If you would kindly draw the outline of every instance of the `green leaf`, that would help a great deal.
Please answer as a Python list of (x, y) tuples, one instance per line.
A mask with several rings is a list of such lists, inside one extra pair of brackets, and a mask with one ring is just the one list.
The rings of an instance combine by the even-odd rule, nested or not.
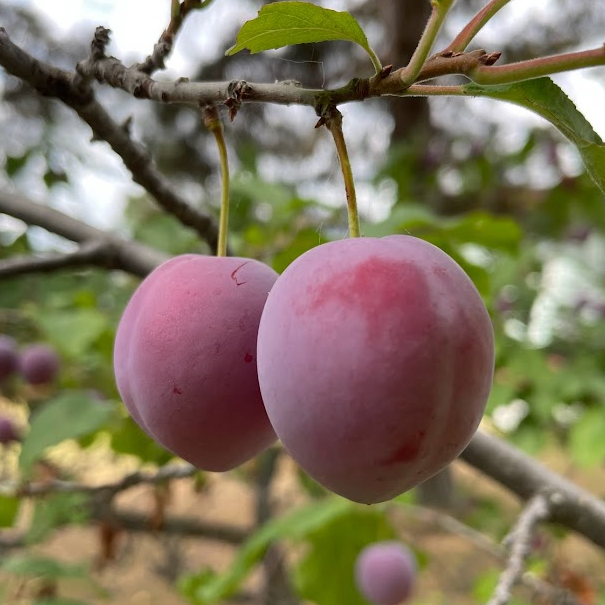
[[(364, 547), (373, 542), (395, 538), (395, 533), (383, 510), (374, 508), (355, 508), (342, 511), (328, 522), (317, 528), (308, 538), (310, 549), (296, 570), (296, 580), (300, 595), (304, 600), (323, 605), (367, 605), (367, 602), (356, 589), (354, 574), (355, 561), (358, 554)], [(327, 573), (331, 581), (325, 581)]]
[(597, 465), (605, 460), (605, 440), (602, 438), (605, 433), (605, 415), (602, 408), (596, 407), (586, 411), (578, 421), (573, 425), (570, 435), (570, 444), (571, 456), (575, 463), (581, 466), (588, 467)]
[(228, 571), (220, 576), (204, 570), (199, 574), (183, 578), (179, 583), (179, 591), (194, 603), (201, 604), (211, 604), (227, 598), (236, 591), (256, 564), (261, 560), (271, 543), (279, 539), (299, 539), (304, 538), (320, 528), (345, 511), (358, 506), (351, 502), (342, 498), (335, 497), (322, 499), (279, 518), (273, 519), (254, 533), (250, 537), (239, 549), (236, 557)]
[(120, 425), (111, 436), (111, 446), (114, 451), (121, 454), (126, 454), (136, 456), (143, 462), (155, 464), (159, 466), (165, 464), (174, 458), (174, 454), (169, 452), (154, 441), (137, 425), (131, 417), (123, 418), (123, 420)]
[(87, 572), (84, 566), (64, 563), (54, 559), (34, 555), (20, 554), (5, 559), (0, 566), (0, 569), (5, 572), (21, 576), (42, 577), (53, 579), (64, 578), (79, 578), (86, 577)]
[(513, 103), (526, 108), (536, 113), (551, 123), (557, 128), (572, 142), (576, 145), (586, 166), (588, 172), (601, 191), (605, 194), (605, 145), (603, 141), (590, 124), (567, 96), (550, 78), (539, 78), (507, 85), (489, 86), (482, 86), (475, 84), (464, 85), (464, 94), (493, 98)]
[(75, 358), (81, 357), (100, 336), (109, 325), (108, 318), (96, 309), (86, 308), (51, 312), (46, 311), (37, 318), (48, 339), (64, 353), (70, 357)]
[(0, 495), (0, 528), (5, 527), (12, 527), (20, 507), (20, 499), (16, 497)]
[(89, 518), (90, 507), (88, 498), (84, 494), (78, 493), (54, 493), (36, 501), (32, 520), (28, 529), (26, 538), (28, 543), (32, 544), (40, 542), (58, 527), (70, 524), (84, 524)]
[(113, 413), (112, 407), (94, 403), (86, 393), (74, 391), (65, 393), (48, 401), (32, 419), (29, 432), (22, 444), (22, 448), (19, 462), (21, 470), (26, 473), (30, 470), (32, 465), (42, 454), (46, 448), (71, 438), (77, 438), (95, 431), (106, 424)]
[(246, 48), (255, 53), (297, 44), (339, 40), (354, 42), (367, 51), (378, 70), (377, 59), (360, 25), (350, 13), (331, 10), (305, 2), (284, 1), (270, 4), (262, 7), (256, 18), (245, 23), (238, 34), (236, 44), (226, 51), (226, 55), (232, 55)]

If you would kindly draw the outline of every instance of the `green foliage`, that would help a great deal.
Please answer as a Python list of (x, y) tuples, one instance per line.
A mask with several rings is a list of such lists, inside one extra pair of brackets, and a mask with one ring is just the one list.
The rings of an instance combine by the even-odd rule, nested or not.
[(573, 461), (580, 466), (589, 467), (593, 467), (603, 463), (605, 459), (605, 441), (602, 436), (605, 435), (605, 415), (602, 405), (594, 408), (587, 410), (573, 426), (570, 432), (570, 451)]
[(107, 423), (114, 412), (111, 406), (105, 405), (93, 400), (86, 392), (71, 391), (63, 393), (46, 402), (33, 417), (30, 424), (30, 430), (23, 442), (19, 462), (22, 472), (26, 474), (30, 472), (33, 464), (44, 452), (48, 447), (58, 444), (67, 439), (74, 439), (96, 431)]
[(38, 322), (45, 336), (49, 340), (65, 355), (72, 358), (76, 358), (85, 354), (95, 343), (109, 326), (109, 320), (106, 315), (93, 308), (82, 308), (78, 309), (70, 309), (47, 312), (38, 316)]
[(21, 504), (21, 500), (19, 498), (11, 496), (5, 496), (0, 494), (0, 528), (6, 527), (10, 527), (13, 525)]
[(550, 122), (556, 127), (572, 142), (576, 145), (583, 159), (589, 173), (604, 195), (605, 193), (605, 146), (602, 140), (564, 92), (549, 78), (536, 79), (507, 85), (491, 86), (479, 86), (475, 84), (469, 84), (464, 87), (465, 94), (476, 96), (483, 96), (510, 102), (524, 107), (536, 113)]
[(167, 464), (174, 456), (159, 445), (140, 429), (130, 416), (121, 419), (118, 425), (114, 427), (111, 433), (111, 446), (113, 451), (119, 454), (124, 454), (136, 456), (140, 459), (142, 463), (153, 463), (159, 465)]
[(28, 544), (35, 544), (46, 538), (56, 529), (61, 526), (71, 524), (83, 524), (89, 519), (89, 504), (85, 495), (77, 493), (62, 493), (49, 494), (45, 499), (36, 499), (33, 517), (26, 536)]
[(18, 554), (6, 558), (0, 565), (0, 567), (3, 571), (17, 575), (29, 577), (43, 577), (51, 579), (68, 578), (81, 578), (86, 577), (87, 571), (85, 566), (63, 563), (55, 559), (35, 555), (23, 554)]
[[(295, 577), (299, 594), (304, 599), (320, 605), (366, 605), (367, 601), (361, 596), (355, 586), (354, 571), (356, 557), (363, 548), (373, 542), (395, 538), (395, 532), (381, 510), (367, 507), (347, 510), (309, 534), (305, 541), (308, 546), (307, 553), (296, 569)], [(330, 579), (326, 582), (326, 571)]]
[(182, 594), (196, 604), (212, 604), (233, 594), (252, 570), (262, 559), (267, 549), (274, 541), (282, 539), (297, 540), (305, 539), (313, 532), (325, 526), (345, 512), (358, 505), (337, 497), (333, 497), (320, 500), (295, 510), (281, 517), (273, 519), (252, 534), (239, 549), (233, 563), (225, 574), (217, 575), (204, 569), (200, 574), (184, 577), (179, 584), (179, 588)]
[(245, 23), (237, 36), (237, 43), (226, 51), (226, 55), (232, 55), (246, 48), (255, 53), (290, 45), (337, 40), (349, 41), (358, 44), (373, 58), (374, 54), (362, 29), (353, 16), (347, 12), (338, 12), (305, 2), (283, 1), (263, 6), (256, 18)]

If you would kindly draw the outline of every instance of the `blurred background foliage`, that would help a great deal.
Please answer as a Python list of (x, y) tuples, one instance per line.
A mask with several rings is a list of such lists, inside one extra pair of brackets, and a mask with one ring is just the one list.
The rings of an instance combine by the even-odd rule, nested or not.
[[(367, 236), (405, 233), (422, 237), (441, 247), (464, 267), (479, 289), (490, 312), (497, 337), (496, 373), (485, 424), (535, 456), (554, 448), (565, 453), (573, 469), (595, 469), (605, 462), (605, 215), (602, 196), (585, 173), (575, 149), (547, 124), (524, 118), (499, 104), (467, 99), (380, 99), (342, 108), (362, 212), (362, 232)], [(113, 381), (112, 346), (119, 316), (139, 280), (123, 274), (96, 269), (80, 269), (2, 279), (0, 286), (0, 331), (24, 344), (39, 341), (51, 342), (63, 360), (60, 380), (51, 393), (35, 391), (15, 380), (2, 384), (3, 405), (24, 429), (29, 426), (28, 461), (41, 460), (48, 446), (73, 437), (84, 449), (105, 438), (117, 455), (133, 455), (145, 463), (164, 464), (171, 456), (149, 440), (125, 414)], [(259, 258), (281, 271), (308, 248), (346, 235), (346, 210), (337, 160), (327, 133), (313, 129), (315, 117), (309, 108), (246, 105), (226, 128), (232, 171), (230, 244), (234, 254)], [(90, 133), (59, 103), (33, 94), (26, 85), (0, 72), (0, 186), (173, 254), (210, 251), (192, 232), (162, 212), (144, 192), (127, 184), (128, 175), (102, 143), (90, 143)], [(218, 156), (199, 116), (189, 108), (144, 104), (113, 90), (99, 90), (99, 98), (118, 120), (133, 115), (133, 131), (148, 147), (177, 190), (198, 207), (217, 213), (219, 193)], [(247, 14), (263, 3), (242, 0), (232, 3), (232, 19), (217, 32), (215, 56), (192, 58), (190, 78), (209, 80), (243, 78), (250, 81), (298, 80), (308, 87), (335, 86), (372, 72), (366, 58), (350, 45), (338, 43), (305, 45), (258, 55), (221, 56)], [(553, 0), (547, 9), (523, 21), (507, 15), (499, 28), (487, 27), (476, 42), (490, 50), (502, 50), (504, 62), (589, 46), (605, 24), (605, 5)], [(428, 2), (344, 0), (323, 5), (352, 11), (364, 27), (384, 62), (402, 66), (409, 58), (428, 15)], [(75, 28), (62, 40), (27, 3), (1, 2), (0, 23), (15, 41), (37, 57), (69, 70), (86, 55), (92, 27)], [(324, 545), (337, 538), (345, 550), (347, 522), (368, 528), (368, 539), (391, 532), (371, 515), (363, 519), (357, 507), (325, 516), (324, 493), (303, 476), (301, 484), (318, 508), (309, 513), (325, 520), (304, 534), (310, 548), (325, 553)], [(0, 259), (52, 249), (71, 250), (73, 244), (0, 213)], [(80, 508), (59, 494), (36, 505), (30, 535), (35, 542), (62, 523), (73, 522)], [(464, 512), (466, 522), (500, 539), (511, 518), (492, 500), (478, 498)], [(308, 558), (301, 561), (297, 579), (302, 594), (322, 605), (339, 602), (321, 590), (318, 574), (330, 561)], [(442, 37), (446, 40), (484, 2), (460, 0)], [(181, 584), (187, 597), (200, 603), (199, 590), (208, 576)], [(19, 508), (4, 499), (0, 525), (11, 526)], [(44, 574), (51, 578), (81, 574), (81, 569), (57, 569), (47, 562)], [(481, 602), (496, 579), (486, 573), (473, 596)], [(602, 67), (591, 71), (605, 96)], [(247, 559), (246, 570), (262, 557), (262, 547)], [(110, 200), (93, 195), (98, 184)], [(60, 477), (70, 477), (73, 471), (61, 467)], [(44, 414), (64, 421), (48, 424)], [(605, 585), (594, 583), (605, 600)], [(403, 502), (409, 505), (417, 496), (410, 493)], [(33, 430), (42, 422), (47, 430)]]

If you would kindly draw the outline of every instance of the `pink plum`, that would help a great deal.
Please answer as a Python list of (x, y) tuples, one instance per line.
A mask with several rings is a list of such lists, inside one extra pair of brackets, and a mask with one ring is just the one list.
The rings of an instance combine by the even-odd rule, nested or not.
[(336, 493), (362, 503), (384, 502), (428, 479), (453, 461), (468, 444), (482, 417), (492, 383), (494, 360), (493, 328), (484, 304), (472, 281), (452, 258), (430, 243), (411, 236), (396, 235), (383, 238), (356, 238), (332, 242), (313, 248), (295, 260), (278, 279), (267, 300), (260, 323), (258, 338), (258, 375), (264, 403), (276, 433), (295, 461), (320, 484)]
[(200, 468), (211, 471), (229, 470), (250, 459), (270, 445), (276, 438), (263, 406), (256, 370), (256, 343), (259, 320), (268, 294), (278, 274), (260, 261), (244, 258), (203, 256), (186, 253), (167, 261), (150, 274), (140, 285), (129, 302), (120, 321), (114, 346), (114, 371), (119, 392), (132, 417), (149, 435), (169, 450)]

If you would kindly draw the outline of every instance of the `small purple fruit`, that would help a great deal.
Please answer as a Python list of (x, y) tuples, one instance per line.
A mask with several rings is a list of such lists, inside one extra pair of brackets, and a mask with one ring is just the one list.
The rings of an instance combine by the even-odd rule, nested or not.
[(0, 416), (0, 444), (5, 445), (11, 442), (19, 441), (19, 436), (16, 430), (12, 421), (5, 417)]
[(2, 334), (0, 337), (0, 381), (8, 377), (18, 369), (19, 359), (16, 347), (16, 341), (11, 337)]
[(23, 377), (27, 382), (33, 385), (38, 385), (52, 382), (56, 377), (58, 373), (60, 365), (60, 361), (56, 352), (51, 346), (44, 344), (34, 344), (24, 349), (21, 355), (20, 366), (20, 370)]
[(414, 556), (406, 546), (396, 541), (385, 541), (372, 544), (363, 549), (357, 557), (355, 571), (356, 585), (365, 598), (377, 605), (396, 605), (409, 598), (413, 588), (416, 572), (416, 561)]

